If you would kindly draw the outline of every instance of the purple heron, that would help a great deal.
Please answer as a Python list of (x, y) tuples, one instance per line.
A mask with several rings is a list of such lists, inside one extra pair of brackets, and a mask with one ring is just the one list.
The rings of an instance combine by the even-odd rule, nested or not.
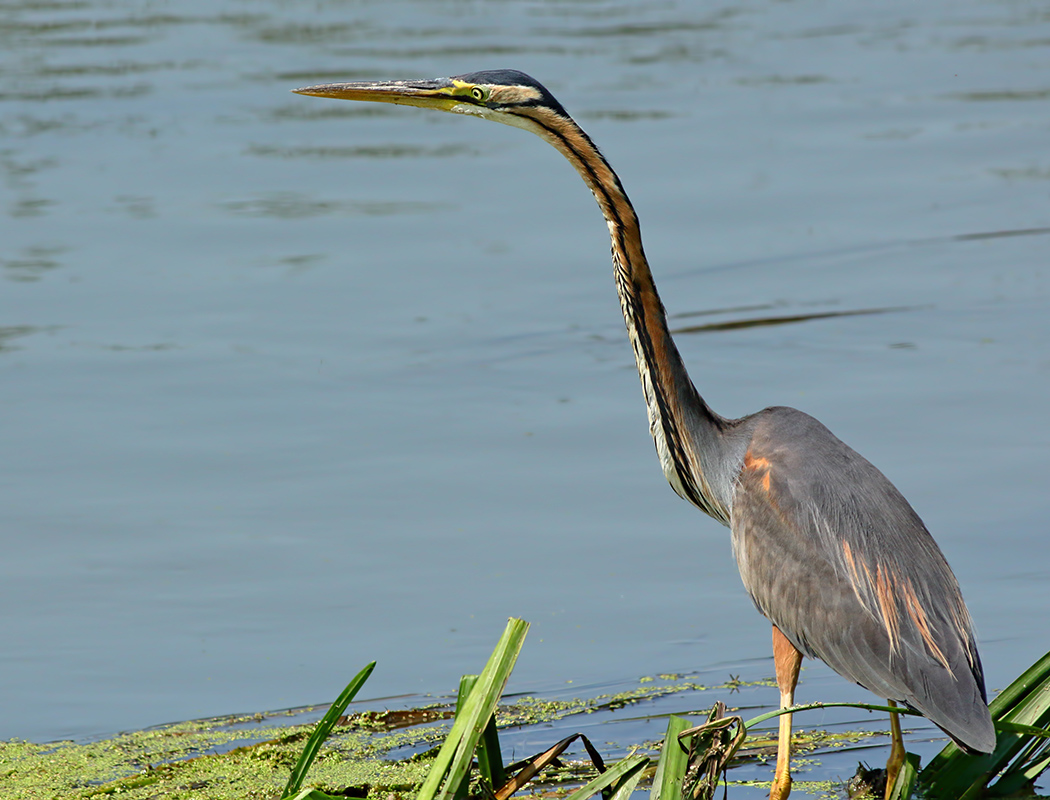
[[(875, 467), (808, 414), (786, 407), (771, 407), (739, 419), (726, 419), (710, 409), (693, 385), (674, 342), (644, 251), (637, 215), (616, 173), (594, 143), (545, 87), (525, 73), (497, 69), (435, 80), (333, 83), (296, 89), (302, 95), (418, 106), (489, 119), (531, 131), (547, 141), (573, 165), (595, 197), (610, 231), (615, 283), (641, 381), (653, 439), (666, 478), (677, 494), (730, 528), (734, 553), (745, 587), (760, 612), (772, 622), (774, 660), (782, 708), (791, 708), (802, 655), (820, 659), (841, 675), (881, 696), (920, 712), (968, 751), (991, 753), (996, 742), (971, 620), (953, 573), (921, 519), (893, 484)], [(780, 800), (790, 793), (791, 714), (780, 716), (778, 754), (770, 798)], [(886, 772), (890, 789), (905, 756), (897, 714), (891, 714), (892, 749)]]

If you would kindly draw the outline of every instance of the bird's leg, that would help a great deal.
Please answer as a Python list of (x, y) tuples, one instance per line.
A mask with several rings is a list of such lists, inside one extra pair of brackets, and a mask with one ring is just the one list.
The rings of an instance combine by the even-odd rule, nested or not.
[[(886, 768), (886, 781), (885, 798), (889, 798), (906, 756), (899, 719), (899, 713), (891, 712), (890, 716), (891, 738), (891, 751)], [(896, 703), (892, 700), (888, 700), (888, 705), (896, 708)]]
[[(794, 691), (797, 684), (802, 655), (774, 624), (772, 630), (773, 648), (776, 676), (780, 694), (780, 709), (788, 708), (794, 704)], [(770, 800), (783, 800), (788, 797), (791, 788), (790, 759), (792, 714), (784, 714), (779, 717), (779, 731), (777, 760), (773, 784), (771, 789)]]

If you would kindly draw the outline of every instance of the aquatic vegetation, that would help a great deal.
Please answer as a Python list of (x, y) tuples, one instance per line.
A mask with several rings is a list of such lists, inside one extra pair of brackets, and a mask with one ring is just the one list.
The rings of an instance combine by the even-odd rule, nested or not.
[[(505, 800), (517, 792), (579, 800), (601, 793), (604, 800), (623, 800), (649, 786), (650, 800), (705, 800), (721, 787), (763, 786), (759, 780), (734, 778), (733, 773), (765, 762), (776, 754), (776, 737), (761, 725), (783, 712), (773, 711), (747, 720), (718, 700), (706, 710), (665, 711), (669, 704), (680, 706), (769, 684), (731, 680), (713, 687), (675, 674), (644, 679), (628, 691), (565, 699), (518, 697), (501, 703), (501, 697), (523, 643), (529, 624), (512, 618), (482, 673), (462, 679), (456, 704), (441, 702), (409, 708), (345, 713), (375, 667), (374, 661), (361, 670), (316, 723), (302, 724), (303, 715), (319, 712), (311, 709), (193, 721), (87, 743), (0, 742), (0, 777), (6, 796), (25, 798), (170, 798), (319, 800), (350, 797), (414, 798), (418, 800), (463, 800), (468, 797)], [(918, 795), (935, 800), (1004, 796), (1033, 797), (1034, 780), (1050, 766), (1050, 652), (991, 702), (999, 744), (990, 756), (969, 756), (950, 743), (921, 770), (918, 756), (910, 755), (891, 796), (899, 800)], [(638, 721), (668, 720), (663, 739), (602, 745), (619, 757), (608, 766), (598, 747), (581, 731), (564, 736), (566, 725), (593, 729), (594, 714), (606, 722), (645, 703), (649, 710)], [(796, 768), (823, 754), (872, 746), (879, 733), (850, 730), (798, 730), (792, 744)], [(848, 784), (799, 780), (795, 790), (820, 796), (882, 797), (880, 769), (861, 774)], [(505, 766), (503, 757), (516, 734), (532, 731), (531, 739), (559, 730), (560, 740), (533, 756)], [(872, 704), (818, 703), (790, 708), (795, 713), (846, 706), (882, 712), (889, 708)]]
[[(463, 683), (455, 722), (418, 794), (416, 800), (449, 800), (469, 795), (473, 754), (477, 751), (479, 790), (473, 794), (504, 800), (542, 772), (575, 738), (581, 738), (599, 774), (570, 795), (568, 800), (583, 800), (600, 792), (605, 800), (626, 800), (643, 777), (651, 758), (634, 753), (607, 769), (600, 755), (582, 733), (567, 737), (548, 750), (521, 764), (515, 776), (507, 780), (500, 754), (494, 712), (528, 629), (527, 623), (512, 619), (482, 674)], [(925, 769), (919, 770), (919, 757), (909, 753), (890, 794), (891, 800), (908, 800), (916, 789), (932, 800), (966, 800), (986, 795), (1003, 796), (1031, 790), (1036, 778), (1050, 766), (1050, 652), (1001, 693), (990, 706), (999, 741), (993, 754), (968, 755), (952, 742)], [(920, 714), (906, 709), (862, 703), (809, 704), (770, 712), (744, 722), (739, 716), (727, 716), (725, 703), (717, 702), (703, 725), (690, 728), (684, 717), (670, 716), (661, 756), (653, 777), (650, 800), (707, 800), (721, 784), (747, 737), (749, 729), (781, 714), (844, 706), (891, 713)], [(333, 796), (316, 791), (298, 795), (296, 800), (324, 800)]]

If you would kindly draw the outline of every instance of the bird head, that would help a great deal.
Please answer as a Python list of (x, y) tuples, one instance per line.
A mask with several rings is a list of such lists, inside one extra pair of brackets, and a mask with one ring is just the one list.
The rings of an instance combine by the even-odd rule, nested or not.
[(408, 105), (479, 117), (526, 129), (543, 136), (546, 125), (567, 120), (568, 116), (562, 106), (544, 86), (527, 74), (514, 70), (491, 70), (438, 79), (376, 82), (370, 81), (321, 84), (292, 90), (299, 94), (340, 99)]

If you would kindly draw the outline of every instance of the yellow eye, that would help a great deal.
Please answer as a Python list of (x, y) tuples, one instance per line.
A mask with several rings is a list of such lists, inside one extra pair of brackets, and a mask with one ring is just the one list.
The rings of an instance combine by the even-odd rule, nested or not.
[(474, 99), (478, 101), (485, 101), (487, 94), (481, 87), (474, 86), (471, 90), (471, 94)]

